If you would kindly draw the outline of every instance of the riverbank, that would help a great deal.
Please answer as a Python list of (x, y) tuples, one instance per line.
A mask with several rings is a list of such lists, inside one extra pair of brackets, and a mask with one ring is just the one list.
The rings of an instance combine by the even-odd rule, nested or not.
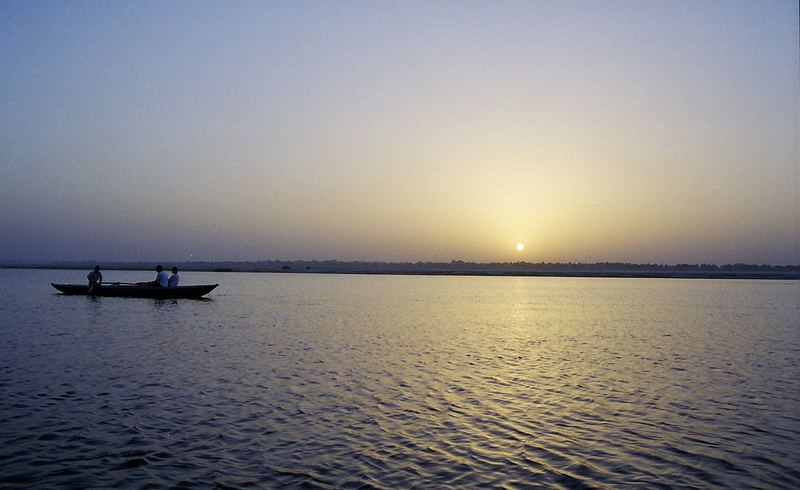
[[(716, 265), (712, 264), (675, 264), (583, 263), (479, 263), (459, 261), (445, 262), (418, 262), (414, 263), (319, 261), (283, 261), (272, 260), (253, 262), (162, 262), (166, 267), (176, 266), (182, 271), (288, 273), (412, 275), (559, 277), (653, 278), (720, 279), (763, 279), (800, 280), (800, 266), (780, 266), (741, 264)], [(0, 264), (0, 268), (31, 269), (89, 269), (99, 264), (103, 270), (152, 270), (156, 262), (107, 262), (81, 261), (79, 262), (29, 263), (14, 263)]]

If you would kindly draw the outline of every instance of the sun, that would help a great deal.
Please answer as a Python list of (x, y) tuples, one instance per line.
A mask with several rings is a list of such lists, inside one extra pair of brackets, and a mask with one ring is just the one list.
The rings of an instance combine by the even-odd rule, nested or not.
[(525, 247), (523, 243), (517, 243), (516, 245), (516, 249), (518, 252), (522, 252), (523, 251)]

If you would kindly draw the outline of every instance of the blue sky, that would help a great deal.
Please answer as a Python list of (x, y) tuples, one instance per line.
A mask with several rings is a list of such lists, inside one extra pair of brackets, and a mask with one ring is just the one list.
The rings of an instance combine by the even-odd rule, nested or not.
[(800, 263), (800, 171), (798, 167), (798, 9), (795, 1), (525, 2), (3, 2), (0, 6), (0, 186), (0, 260), (258, 260), (262, 259), (475, 260)]

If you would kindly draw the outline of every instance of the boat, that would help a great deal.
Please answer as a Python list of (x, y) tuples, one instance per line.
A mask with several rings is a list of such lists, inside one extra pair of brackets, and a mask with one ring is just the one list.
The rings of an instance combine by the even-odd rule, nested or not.
[(165, 299), (183, 299), (200, 298), (216, 288), (219, 284), (197, 285), (181, 286), (168, 288), (128, 283), (103, 283), (99, 286), (92, 287), (91, 292), (88, 284), (66, 284), (50, 283), (53, 287), (66, 295), (81, 295), (142, 298)]

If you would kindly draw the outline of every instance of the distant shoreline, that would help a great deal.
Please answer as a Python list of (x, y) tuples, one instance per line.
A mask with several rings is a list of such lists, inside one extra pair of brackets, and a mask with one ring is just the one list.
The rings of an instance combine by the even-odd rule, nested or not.
[[(722, 279), (800, 280), (800, 265), (775, 266), (742, 264), (731, 264), (720, 266), (709, 264), (680, 264), (674, 265), (607, 263), (584, 264), (580, 263), (474, 263), (459, 261), (444, 263), (426, 262), (406, 263), (317, 261), (262, 261), (252, 262), (162, 262), (166, 267), (177, 266), (181, 271), (194, 272), (245, 272), (256, 273), (400, 275), (514, 277), (632, 278)], [(125, 270), (148, 271), (153, 269), (155, 262), (82, 262), (35, 263), (12, 263), (0, 264), (0, 269), (45, 269), (78, 270), (90, 269), (98, 264), (105, 270)]]

